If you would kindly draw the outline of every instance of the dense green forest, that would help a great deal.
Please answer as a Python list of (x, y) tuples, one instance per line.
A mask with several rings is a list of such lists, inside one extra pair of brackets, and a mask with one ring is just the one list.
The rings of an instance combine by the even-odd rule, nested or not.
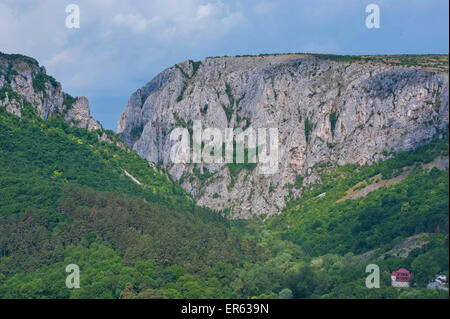
[[(448, 170), (427, 169), (423, 166), (439, 157), (448, 156), (448, 130), (441, 132), (429, 143), (414, 150), (392, 154), (390, 159), (367, 166), (350, 165), (339, 167), (323, 165), (317, 168), (321, 173), (321, 182), (303, 189), (301, 198), (292, 197), (280, 215), (268, 219), (228, 220), (220, 213), (196, 206), (192, 198), (164, 172), (152, 167), (132, 150), (118, 145), (119, 138), (110, 131), (90, 131), (71, 126), (58, 117), (41, 120), (29, 105), (21, 118), (6, 112), (4, 106), (0, 109), (0, 298), (448, 298), (448, 292), (423, 288), (439, 271), (448, 275)], [(405, 167), (412, 167), (411, 172), (405, 179), (355, 200), (341, 200), (349, 189), (362, 183), (370, 184), (376, 179), (386, 180), (401, 174)], [(427, 243), (412, 250), (405, 259), (387, 253), (408, 236), (427, 233)], [(390, 288), (390, 272), (401, 267), (414, 271), (414, 289)], [(366, 289), (366, 264), (376, 263), (381, 269), (381, 289)], [(68, 289), (65, 285), (67, 264), (79, 264), (81, 273), (81, 289)], [(143, 184), (137, 184), (125, 174), (124, 169)], [(99, 136), (106, 133), (111, 141), (100, 141)]]
[[(144, 280), (135, 288), (137, 292), (152, 295), (151, 289), (165, 287), (164, 294), (158, 292), (160, 296), (175, 297), (203, 296), (218, 297), (218, 291), (212, 291), (204, 296), (196, 294), (192, 291), (203, 291), (208, 280), (213, 280), (212, 287), (217, 287), (214, 274), (220, 270), (237, 268), (246, 260), (253, 262), (265, 257), (264, 249), (257, 247), (256, 242), (231, 234), (229, 222), (218, 213), (196, 206), (181, 188), (162, 173), (158, 173), (132, 151), (124, 150), (112, 143), (99, 141), (98, 136), (101, 132), (92, 132), (70, 126), (58, 117), (43, 121), (33, 114), (19, 118), (0, 109), (0, 158), (2, 162), (0, 186), (2, 195), (0, 199), (1, 214), (0, 219), (0, 296), (5, 297), (68, 297), (70, 292), (65, 286), (64, 280), (46, 287), (59, 276), (64, 279), (64, 262), (73, 258), (87, 274), (92, 266), (92, 272), (105, 279), (109, 286), (92, 291), (93, 287), (72, 292), (79, 297), (119, 297), (128, 282), (121, 282), (120, 277), (125, 273), (130, 282)], [(138, 269), (151, 273), (165, 274), (166, 280), (155, 278), (153, 284), (146, 281), (150, 278), (139, 279)], [(177, 279), (191, 289), (184, 294), (182, 289), (176, 289), (177, 295), (170, 288)], [(124, 169), (144, 184), (138, 185), (125, 175)], [(88, 278), (95, 286), (104, 284), (93, 278)]]

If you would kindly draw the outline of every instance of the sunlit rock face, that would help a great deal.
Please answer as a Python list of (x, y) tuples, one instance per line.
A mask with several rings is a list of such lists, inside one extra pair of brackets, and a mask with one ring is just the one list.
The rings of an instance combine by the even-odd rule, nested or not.
[[(233, 216), (246, 217), (256, 214), (272, 215), (280, 212), (288, 197), (300, 196), (300, 189), (291, 186), (303, 176), (302, 186), (321, 181), (316, 168), (322, 164), (335, 165), (372, 163), (385, 157), (386, 152), (410, 149), (428, 141), (448, 125), (449, 108), (448, 97), (448, 73), (422, 68), (393, 66), (380, 63), (358, 62), (339, 62), (306, 55), (278, 55), (257, 57), (209, 58), (201, 62), (185, 61), (165, 70), (131, 96), (125, 109), (118, 122), (117, 131), (124, 141), (150, 162), (159, 163), (167, 168), (172, 176), (188, 191), (196, 197), (198, 203), (215, 209), (229, 208)], [(174, 142), (169, 139), (172, 128), (183, 126), (190, 128), (194, 120), (200, 120), (203, 128), (278, 128), (278, 172), (268, 175), (259, 174), (257, 169), (243, 169), (232, 175), (228, 164), (174, 164), (169, 155)]]
[(5, 90), (8, 87), (17, 94), (6, 93), (4, 98), (0, 98), (0, 105), (5, 106), (7, 111), (20, 116), (24, 107), (24, 103), (23, 98), (33, 107), (41, 118), (46, 119), (51, 116), (58, 115), (62, 116), (73, 125), (93, 130), (101, 128), (100, 124), (90, 116), (90, 108), (86, 97), (73, 98), (64, 93), (60, 83), (46, 74), (45, 67), (39, 65), (37, 61), (29, 57), (18, 55), (10, 55), (0, 53), (0, 88)]
[(100, 124), (94, 119), (90, 115), (90, 108), (87, 97), (78, 97), (71, 107), (67, 112), (66, 119), (72, 121), (79, 127), (86, 128), (89, 130), (96, 130), (101, 128)]

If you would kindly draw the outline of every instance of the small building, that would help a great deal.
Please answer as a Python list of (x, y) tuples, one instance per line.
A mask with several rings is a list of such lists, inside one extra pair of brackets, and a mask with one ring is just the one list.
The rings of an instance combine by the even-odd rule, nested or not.
[(447, 277), (445, 275), (441, 274), (437, 274), (435, 277), (434, 281), (428, 283), (427, 288), (430, 289), (439, 289), (448, 291)]
[(435, 277), (435, 281), (437, 281), (441, 283), (442, 284), (448, 283), (447, 282), (447, 277), (443, 274), (437, 274)]
[(392, 286), (395, 287), (410, 287), (409, 281), (413, 278), (413, 274), (406, 269), (404, 268), (400, 268), (400, 269), (391, 273)]

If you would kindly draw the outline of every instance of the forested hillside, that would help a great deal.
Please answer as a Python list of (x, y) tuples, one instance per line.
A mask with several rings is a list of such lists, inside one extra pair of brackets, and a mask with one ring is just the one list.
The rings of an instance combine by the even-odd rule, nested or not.
[[(2, 110), (0, 116), (1, 181), (0, 266), (0, 297), (6, 298), (155, 298), (258, 297), (262, 298), (355, 297), (448, 297), (448, 293), (417, 288), (408, 291), (390, 287), (390, 271), (406, 266), (417, 273), (419, 287), (435, 274), (428, 271), (448, 273), (448, 170), (422, 169), (422, 165), (440, 156), (448, 156), (447, 133), (425, 146), (413, 151), (396, 154), (390, 160), (366, 167), (348, 166), (335, 169), (323, 168), (323, 183), (305, 191), (304, 198), (290, 201), (281, 216), (267, 220), (228, 221), (215, 212), (195, 206), (186, 194), (163, 174), (156, 172), (133, 152), (124, 150), (112, 143), (99, 141), (98, 133), (70, 126), (58, 118), (43, 120), (32, 114), (20, 118)], [(398, 174), (401, 168), (412, 165), (416, 167), (408, 177), (395, 185), (377, 190), (358, 200), (338, 201), (352, 185), (381, 174), (386, 179)], [(386, 255), (383, 259), (368, 260), (361, 254), (377, 248), (377, 256), (389, 250), (406, 237), (423, 232), (430, 234), (427, 244), (412, 251), (407, 258)], [(382, 271), (382, 288), (369, 290), (364, 285), (366, 263), (378, 263)], [(81, 267), (81, 289), (68, 290), (65, 286), (65, 266), (71, 262)], [(123, 168), (144, 184), (138, 185), (123, 173)]]
[[(111, 143), (99, 141), (97, 133), (70, 126), (59, 118), (42, 120), (30, 111), (29, 116), (17, 117), (0, 108), (1, 190), (0, 248), (0, 297), (119, 297), (128, 282), (134, 282), (136, 292), (151, 295), (154, 288), (168, 288), (160, 296), (175, 297), (219, 297), (223, 290), (204, 290), (207, 280), (217, 280), (212, 287), (219, 288), (217, 276), (225, 277), (228, 269), (240, 266), (244, 260), (254, 261), (265, 257), (264, 249), (256, 247), (256, 242), (231, 234), (229, 223), (218, 213), (195, 206), (192, 201), (179, 186), (168, 179), (164, 174), (155, 172), (146, 161), (130, 151), (126, 151)], [(80, 290), (70, 291), (65, 286), (65, 266), (66, 262), (79, 264), (85, 276)], [(178, 280), (188, 288), (169, 290), (169, 284)], [(137, 184), (122, 171), (130, 172), (142, 185)], [(167, 278), (147, 277), (164, 273)]]

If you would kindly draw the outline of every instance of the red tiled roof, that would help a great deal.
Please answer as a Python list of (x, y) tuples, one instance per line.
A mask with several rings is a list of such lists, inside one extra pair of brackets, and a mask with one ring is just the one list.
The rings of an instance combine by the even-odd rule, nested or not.
[(413, 274), (411, 272), (404, 268), (400, 268), (399, 270), (395, 271), (393, 271), (391, 275), (396, 277), (395, 281), (402, 281), (406, 282), (413, 277)]

